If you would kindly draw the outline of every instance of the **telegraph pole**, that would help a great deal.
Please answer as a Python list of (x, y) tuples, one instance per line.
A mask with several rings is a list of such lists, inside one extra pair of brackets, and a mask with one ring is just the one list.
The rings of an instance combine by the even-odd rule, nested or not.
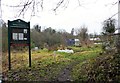
[(120, 32), (120, 0), (118, 0), (118, 33), (116, 45), (118, 53), (120, 53), (120, 34), (119, 36)]
[(118, 0), (118, 33), (120, 33), (120, 0)]
[(0, 18), (2, 18), (2, 11), (1, 4), (1, 0), (0, 1)]

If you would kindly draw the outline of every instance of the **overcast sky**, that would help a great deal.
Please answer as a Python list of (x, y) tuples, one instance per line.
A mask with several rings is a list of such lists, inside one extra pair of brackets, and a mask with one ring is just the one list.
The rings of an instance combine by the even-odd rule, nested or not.
[[(79, 7), (78, 0), (70, 0), (69, 4), (68, 4), (66, 9), (64, 8), (60, 8), (56, 13), (52, 11), (52, 8), (55, 7), (56, 3), (58, 2), (55, 2), (60, 0), (43, 0), (45, 1), (43, 7), (44, 7), (42, 11), (40, 8), (38, 8), (39, 12), (35, 14), (37, 15), (31, 18), (31, 12), (29, 11), (25, 13), (24, 19), (21, 15), (21, 17), (16, 17), (16, 16), (18, 13), (18, 9), (14, 8), (11, 8), (6, 5), (15, 5), (19, 3), (22, 1), (26, 1), (24, 0), (16, 0), (2, 0), (2, 18), (6, 23), (8, 19), (9, 20), (14, 20), (19, 18), (24, 20), (26, 21), (30, 21), (31, 23), (31, 27), (32, 29), (33, 25), (38, 24), (43, 27), (51, 27), (57, 30), (61, 29), (65, 29), (68, 32), (70, 32), (72, 28), (78, 28), (84, 25), (88, 27), (88, 31), (89, 33), (93, 33), (95, 32), (100, 33), (102, 30), (102, 22), (107, 19), (113, 15), (118, 12), (118, 6), (117, 4), (113, 6), (112, 3), (119, 1), (117, 0), (80, 0), (81, 7), (80, 5)], [(112, 18), (119, 19), (117, 18), (118, 16), (117, 15)]]

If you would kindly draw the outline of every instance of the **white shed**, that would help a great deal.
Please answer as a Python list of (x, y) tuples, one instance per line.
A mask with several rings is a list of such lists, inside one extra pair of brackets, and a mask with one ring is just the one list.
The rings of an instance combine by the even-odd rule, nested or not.
[(75, 39), (75, 46), (80, 46), (80, 40), (79, 39)]

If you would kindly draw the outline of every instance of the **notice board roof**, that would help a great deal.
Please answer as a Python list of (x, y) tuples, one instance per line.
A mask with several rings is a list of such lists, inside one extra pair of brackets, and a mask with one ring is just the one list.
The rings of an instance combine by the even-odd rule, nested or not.
[[(30, 22), (26, 22), (20, 19), (16, 19), (18, 20), (14, 20), (12, 21), (8, 20), (9, 22), (8, 21), (9, 25), (10, 28), (16, 28), (14, 27), (18, 28), (29, 28), (30, 26), (29, 25)], [(29, 27), (28, 27), (28, 26), (29, 26)]]

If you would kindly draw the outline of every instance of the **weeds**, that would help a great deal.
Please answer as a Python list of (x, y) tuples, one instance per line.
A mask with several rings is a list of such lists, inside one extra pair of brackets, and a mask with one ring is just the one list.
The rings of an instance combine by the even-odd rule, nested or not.
[[(7, 66), (8, 68), (8, 64), (2, 64), (5, 66), (6, 70), (5, 72), (3, 69), (3, 80), (19, 81), (50, 81), (54, 79), (59, 75), (60, 71), (68, 65), (72, 63), (72, 62), (76, 62), (78, 63), (73, 65), (77, 65), (73, 68), (73, 70), (71, 74), (73, 78), (76, 78), (79, 79), (79, 72), (81, 68), (80, 68), (82, 64), (86, 62), (88, 60), (94, 58), (96, 58), (101, 51), (100, 46), (94, 47), (95, 46), (91, 47), (70, 47), (74, 50), (76, 50), (78, 51), (72, 54), (65, 53), (61, 53), (57, 52), (56, 53), (55, 57), (53, 51), (48, 52), (48, 50), (46, 49), (36, 51), (32, 51), (32, 66), (30, 69), (28, 66), (28, 54), (27, 52), (23, 53), (20, 53), (18, 52), (11, 55), (12, 57), (12, 70), (10, 71), (8, 71)], [(3, 60), (5, 60), (2, 62), (7, 62), (7, 56), (5, 56)], [(77, 79), (73, 79), (75, 80)]]

